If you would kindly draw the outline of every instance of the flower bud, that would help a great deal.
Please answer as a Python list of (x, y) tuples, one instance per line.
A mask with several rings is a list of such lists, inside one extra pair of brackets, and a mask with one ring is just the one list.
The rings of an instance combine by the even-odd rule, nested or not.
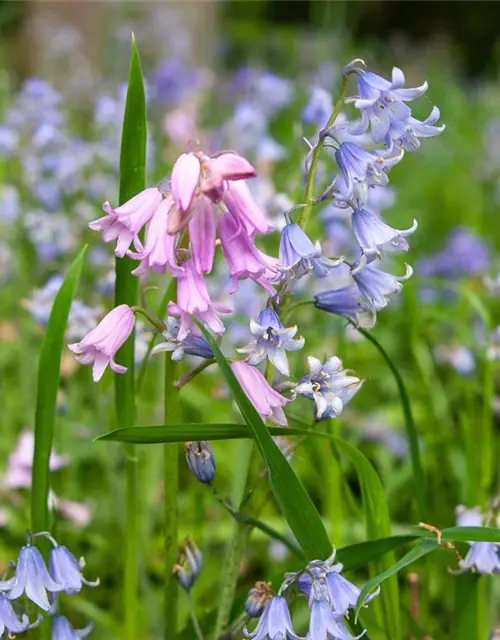
[(247, 600), (245, 604), (245, 611), (250, 618), (255, 618), (259, 617), (272, 597), (271, 582), (266, 582), (258, 581), (249, 592)]
[(216, 468), (214, 454), (212, 448), (208, 442), (203, 441), (201, 442), (187, 442), (185, 448), (186, 460), (190, 470), (199, 481), (206, 484), (211, 484), (214, 477)]

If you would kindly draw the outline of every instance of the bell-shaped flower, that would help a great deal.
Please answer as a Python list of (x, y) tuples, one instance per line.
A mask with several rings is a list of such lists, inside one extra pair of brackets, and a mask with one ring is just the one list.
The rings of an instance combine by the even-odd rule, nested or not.
[(315, 404), (315, 419), (321, 421), (330, 418), (337, 418), (341, 413), (345, 406), (360, 389), (364, 381), (354, 376), (350, 375), (343, 369), (341, 360), (337, 357), (332, 357), (327, 360), (324, 365), (316, 358), (311, 356), (307, 358), (310, 371), (295, 388), (295, 393), (304, 396), (313, 400)]
[(185, 354), (196, 356), (207, 359), (212, 359), (214, 356), (209, 344), (204, 337), (190, 332), (181, 340), (178, 338), (181, 325), (179, 318), (168, 317), (166, 321), (165, 329), (162, 334), (166, 341), (156, 345), (151, 351), (151, 355), (164, 352), (172, 352), (172, 361), (182, 361)]
[(173, 205), (173, 201), (171, 195), (163, 200), (156, 210), (146, 231), (144, 246), (138, 238), (135, 241), (137, 252), (129, 251), (128, 254), (131, 258), (141, 261), (140, 264), (132, 273), (138, 276), (142, 275), (149, 270), (162, 274), (168, 272), (175, 276), (182, 272), (182, 267), (177, 266), (176, 247), (177, 240), (175, 235), (169, 235), (167, 231), (168, 221), (169, 214)]
[(351, 271), (352, 276), (356, 283), (361, 293), (371, 306), (374, 311), (378, 311), (386, 307), (390, 299), (400, 293), (403, 287), (401, 282), (410, 278), (413, 272), (411, 266), (406, 264), (406, 272), (404, 276), (397, 277), (392, 275), (372, 266), (366, 266), (359, 270), (355, 268)]
[(319, 129), (323, 129), (326, 125), (333, 111), (333, 102), (331, 93), (320, 87), (313, 87), (310, 92), (309, 99), (301, 114), (301, 119), (304, 124), (309, 125), (315, 124)]
[(80, 592), (83, 585), (94, 587), (99, 586), (99, 580), (93, 581), (89, 581), (83, 577), (82, 572), (84, 565), (82, 561), (79, 562), (71, 552), (64, 546), (57, 545), (52, 548), (49, 555), (49, 571), (54, 581), (64, 586), (62, 590), (66, 593), (71, 595)]
[(76, 359), (80, 364), (87, 365), (93, 364), (93, 379), (96, 383), (101, 379), (108, 364), (115, 373), (125, 373), (128, 368), (115, 362), (116, 353), (123, 345), (132, 333), (135, 323), (134, 311), (128, 305), (122, 304), (110, 311), (95, 328), (91, 331), (78, 343), (69, 344), (68, 348), (77, 355)]
[(296, 351), (301, 349), (305, 342), (304, 338), (293, 339), (297, 332), (297, 326), (285, 328), (276, 313), (271, 309), (264, 309), (259, 314), (257, 322), (250, 320), (250, 330), (255, 339), (244, 347), (237, 349), (239, 353), (247, 354), (247, 362), (251, 365), (257, 365), (267, 359), (285, 376), (290, 376), (290, 371), (286, 351)]
[(216, 334), (224, 334), (225, 328), (218, 314), (223, 313), (229, 313), (233, 310), (228, 306), (216, 304), (211, 301), (206, 284), (201, 274), (197, 271), (193, 260), (190, 259), (183, 263), (183, 271), (177, 277), (177, 302), (169, 301), (168, 310), (170, 315), (180, 319), (180, 326), (177, 337), (182, 343), (190, 332), (196, 334), (199, 330), (191, 315), (203, 322)]
[(188, 226), (191, 249), (192, 256), (197, 270), (201, 273), (210, 273), (212, 269), (214, 259), (216, 243), (216, 221), (213, 203), (204, 195), (200, 195), (196, 203), (193, 215), (189, 221)]
[(498, 544), (490, 542), (472, 542), (470, 549), (464, 559), (459, 561), (459, 568), (461, 572), (471, 570), (478, 573), (487, 575), (500, 573), (500, 549)]
[(200, 442), (190, 442), (186, 443), (185, 448), (186, 461), (191, 472), (199, 482), (211, 485), (214, 477), (216, 466), (214, 453), (210, 444), (204, 440)]
[(420, 139), (434, 137), (445, 131), (446, 125), (434, 126), (440, 117), (440, 112), (438, 108), (434, 107), (429, 115), (425, 120), (421, 121), (411, 117), (404, 121), (396, 120), (391, 118), (392, 125), (389, 134), (386, 138), (386, 143), (389, 148), (393, 142), (397, 142), (405, 151), (412, 152), (417, 151), (421, 145)]
[(201, 572), (203, 560), (202, 553), (194, 542), (188, 538), (185, 542), (184, 546), (180, 554), (178, 564), (174, 565), (173, 569), (173, 573), (177, 575), (180, 584), (187, 592), (191, 589)]
[(464, 505), (458, 505), (456, 509), (456, 523), (458, 527), (478, 527), (483, 526), (483, 515), (480, 507), (478, 506), (471, 509), (467, 509)]
[(171, 184), (172, 192), (176, 207), (179, 212), (184, 213), (188, 211), (192, 205), (196, 189), (200, 179), (201, 167), (199, 158), (195, 155), (190, 153), (184, 153), (179, 156), (174, 165), (171, 177)]
[(50, 575), (46, 568), (44, 560), (39, 550), (35, 547), (31, 545), (26, 545), (21, 548), (16, 565), (15, 576), (9, 580), (0, 582), (0, 591), (7, 592), (7, 596), (10, 600), (14, 600), (20, 597), (23, 593), (40, 608), (46, 611), (50, 611), (51, 605), (47, 595), (47, 591), (54, 593), (64, 590), (64, 584), (55, 581)]
[(321, 292), (314, 296), (314, 303), (316, 308), (333, 314), (342, 316), (351, 320), (357, 325), (364, 326), (373, 326), (374, 322), (374, 315), (370, 304), (363, 297), (358, 287), (354, 284), (342, 288)]
[(243, 361), (235, 361), (230, 365), (243, 390), (263, 419), (267, 418), (279, 425), (286, 426), (287, 422), (283, 407), (291, 401), (281, 395), (271, 387), (262, 373), (256, 368)]
[(255, 245), (253, 239), (248, 233), (242, 223), (229, 212), (220, 217), (218, 223), (218, 233), (224, 255), (229, 268), (230, 276), (232, 281), (230, 293), (237, 291), (239, 286), (239, 281), (249, 278), (255, 281), (266, 289), (273, 296), (275, 291), (268, 277), (274, 277), (275, 273), (270, 266), (269, 258), (260, 252)]
[(87, 625), (84, 629), (78, 630), (74, 629), (67, 618), (61, 615), (57, 615), (52, 620), (52, 625), (51, 640), (80, 640), (87, 637), (93, 629), (93, 624), (91, 623)]
[(285, 274), (291, 274), (298, 279), (307, 273), (311, 273), (318, 278), (324, 278), (331, 274), (332, 270), (341, 264), (342, 259), (336, 260), (331, 260), (322, 256), (321, 246), (319, 242), (313, 243), (307, 235), (297, 223), (289, 223), (283, 228), (280, 241), (278, 264), (278, 269)]
[(163, 199), (163, 194), (156, 186), (144, 190), (114, 210), (107, 201), (103, 205), (103, 209), (107, 215), (89, 223), (89, 227), (93, 230), (102, 232), (102, 238), (105, 243), (117, 240), (115, 251), (116, 257), (124, 257), (132, 242), (139, 232), (150, 220)]
[(305, 640), (357, 640), (365, 634), (365, 630), (359, 636), (352, 636), (343, 623), (343, 615), (333, 611), (329, 603), (325, 600), (321, 598), (313, 598), (310, 607), (310, 618), (309, 629)]
[(40, 623), (42, 619), (40, 615), (35, 622), (31, 623), (26, 615), (22, 615), (21, 619), (19, 619), (9, 599), (5, 593), (0, 593), (0, 638), (4, 637), (5, 632), (7, 632), (6, 637), (11, 637), (15, 634), (22, 633), (30, 629), (37, 627)]
[(254, 631), (250, 632), (245, 625), (243, 632), (245, 638), (252, 640), (302, 640), (294, 631), (287, 602), (284, 597), (278, 595), (273, 597), (269, 602), (263, 612)]
[(221, 181), (234, 181), (245, 180), (256, 176), (256, 170), (245, 158), (235, 153), (230, 152), (226, 152), (209, 159), (204, 162), (205, 166), (212, 178), (216, 178)]
[(395, 229), (384, 223), (381, 218), (365, 209), (358, 209), (353, 212), (352, 217), (352, 229), (364, 255), (369, 263), (380, 255), (380, 251), (399, 252), (407, 252), (409, 247), (406, 237), (410, 236), (416, 231), (418, 224), (415, 219), (410, 229), (402, 230)]
[(226, 188), (223, 193), (222, 197), (224, 204), (235, 219), (243, 225), (248, 235), (253, 237), (256, 232), (261, 233), (270, 233), (272, 229), (267, 220), (264, 213), (260, 208), (253, 197), (247, 184), (243, 181), (229, 181)]

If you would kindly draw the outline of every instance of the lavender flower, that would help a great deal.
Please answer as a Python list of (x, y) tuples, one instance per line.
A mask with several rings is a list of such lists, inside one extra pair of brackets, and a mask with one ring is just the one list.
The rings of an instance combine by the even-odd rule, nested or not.
[(82, 560), (78, 561), (74, 556), (66, 547), (57, 545), (51, 549), (49, 557), (49, 568), (50, 574), (56, 583), (63, 585), (62, 591), (71, 595), (79, 592), (84, 584), (91, 587), (95, 587), (99, 585), (99, 579), (93, 581), (89, 581), (83, 577), (82, 572), (84, 565)]
[(253, 640), (302, 640), (294, 631), (287, 603), (284, 597), (278, 595), (272, 598), (265, 608), (254, 631), (250, 633), (245, 625), (243, 633), (246, 638)]
[(57, 582), (49, 575), (42, 556), (38, 549), (29, 544), (21, 548), (16, 566), (15, 576), (9, 580), (0, 582), (0, 591), (5, 591), (9, 600), (14, 600), (20, 597), (23, 593), (39, 607), (46, 611), (50, 611), (51, 605), (47, 596), (47, 591), (54, 593), (64, 590), (64, 584)]
[(323, 278), (328, 276), (334, 268), (340, 265), (343, 259), (335, 260), (331, 260), (322, 256), (321, 247), (319, 242), (313, 243), (297, 223), (289, 223), (284, 228), (281, 235), (279, 251), (278, 268), (282, 273), (293, 275), (293, 277), (300, 278), (307, 273), (311, 273), (318, 278)]
[(353, 212), (352, 217), (352, 225), (353, 231), (364, 255), (369, 263), (379, 256), (381, 251), (400, 252), (407, 252), (409, 247), (405, 238), (411, 235), (416, 231), (418, 224), (416, 220), (413, 221), (413, 225), (408, 229), (404, 230), (395, 229), (386, 224), (376, 215), (364, 209), (358, 209)]
[(285, 376), (290, 376), (290, 371), (286, 351), (298, 351), (304, 346), (305, 341), (303, 337), (295, 340), (293, 339), (297, 332), (297, 326), (285, 328), (276, 313), (271, 309), (264, 309), (259, 314), (257, 322), (250, 320), (250, 330), (255, 339), (243, 348), (237, 349), (239, 353), (248, 354), (247, 359), (248, 363), (255, 366), (267, 359)]
[(286, 426), (287, 422), (283, 408), (290, 400), (281, 395), (271, 387), (261, 372), (256, 368), (243, 361), (236, 361), (232, 363), (231, 367), (243, 390), (258, 412), (264, 419), (267, 418), (281, 426)]
[[(486, 575), (500, 573), (500, 549), (498, 543), (486, 542), (469, 542), (470, 548), (464, 559), (459, 561), (459, 573), (469, 570)], [(456, 510), (457, 518), (457, 526), (483, 526), (483, 517), (480, 508), (466, 509), (463, 505), (459, 505)]]
[(343, 369), (341, 360), (336, 357), (329, 358), (324, 365), (316, 358), (311, 356), (307, 358), (310, 371), (295, 388), (295, 393), (314, 400), (315, 406), (315, 419), (320, 421), (338, 417), (345, 406), (359, 390), (364, 382), (358, 378), (350, 375)]
[(186, 539), (183, 549), (179, 557), (179, 563), (175, 565), (172, 570), (174, 574), (176, 574), (180, 584), (186, 591), (190, 591), (200, 573), (202, 566), (202, 554), (194, 542), (190, 539)]
[[(358, 287), (355, 284), (333, 290), (321, 292), (314, 296), (314, 303), (317, 308), (327, 312), (346, 317), (351, 320), (357, 325), (373, 326), (374, 318), (371, 305), (362, 295)], [(369, 313), (371, 319), (363, 323), (363, 317), (367, 317)]]
[(87, 625), (84, 629), (78, 630), (74, 629), (67, 618), (61, 615), (56, 615), (52, 621), (52, 627), (51, 640), (79, 640), (88, 636), (93, 628), (93, 624), (91, 623)]
[(359, 636), (352, 636), (348, 631), (342, 622), (343, 618), (343, 614), (338, 614), (333, 611), (328, 601), (321, 598), (312, 598), (312, 602), (310, 606), (310, 619), (309, 630), (305, 640), (350, 640), (354, 639), (357, 640), (362, 637), (365, 633), (365, 630)]
[(69, 349), (75, 353), (78, 363), (86, 365), (93, 364), (93, 379), (95, 383), (101, 379), (108, 364), (115, 373), (125, 373), (127, 368), (116, 363), (114, 359), (117, 352), (130, 336), (133, 330), (135, 322), (134, 311), (127, 305), (119, 305), (105, 316), (98, 326), (89, 333), (82, 341), (68, 345)]
[(421, 145), (420, 138), (427, 138), (436, 136), (444, 131), (446, 125), (435, 126), (435, 124), (440, 117), (440, 112), (438, 108), (434, 107), (429, 115), (424, 121), (420, 121), (412, 117), (410, 117), (403, 122), (392, 117), (390, 119), (391, 123), (390, 132), (390, 141), (387, 142), (389, 147), (395, 140), (405, 151), (412, 152), (417, 151)]
[(309, 99), (305, 107), (302, 112), (301, 118), (303, 123), (307, 125), (315, 124), (320, 129), (324, 129), (333, 110), (333, 103), (331, 93), (319, 87), (313, 87), (310, 92)]
[(17, 616), (8, 597), (4, 593), (0, 593), (0, 638), (4, 637), (5, 630), (7, 633), (7, 637), (11, 638), (13, 634), (21, 633), (30, 629), (37, 627), (40, 623), (42, 619), (40, 615), (35, 622), (31, 623), (26, 615), (23, 615), (20, 620)]
[(181, 323), (179, 319), (172, 317), (168, 317), (166, 321), (165, 330), (162, 334), (166, 341), (157, 345), (152, 349), (151, 354), (154, 355), (167, 351), (172, 351), (172, 361), (182, 361), (185, 354), (199, 357), (211, 360), (214, 356), (209, 344), (203, 336), (194, 334), (189, 331), (182, 341), (178, 339)]
[(201, 442), (190, 442), (186, 443), (185, 450), (186, 460), (189, 468), (193, 475), (197, 478), (199, 482), (211, 485), (214, 477), (216, 468), (213, 450), (208, 442), (203, 441)]
[(406, 264), (406, 272), (404, 276), (397, 277), (382, 271), (373, 266), (366, 266), (359, 270), (352, 269), (351, 273), (362, 295), (369, 303), (374, 311), (378, 311), (386, 307), (390, 299), (401, 292), (403, 288), (401, 282), (410, 278), (413, 272), (412, 268)]

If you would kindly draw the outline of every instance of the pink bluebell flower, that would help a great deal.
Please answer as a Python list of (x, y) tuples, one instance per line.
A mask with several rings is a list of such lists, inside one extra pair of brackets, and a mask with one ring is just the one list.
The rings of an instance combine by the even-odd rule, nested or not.
[(118, 257), (124, 257), (132, 242), (145, 225), (150, 221), (163, 199), (163, 194), (156, 186), (144, 190), (114, 210), (107, 201), (103, 204), (103, 208), (107, 215), (88, 224), (91, 229), (102, 232), (102, 238), (104, 242), (117, 241), (115, 253)]
[(294, 632), (287, 601), (284, 597), (277, 595), (272, 598), (267, 605), (264, 610), (254, 631), (251, 633), (245, 625), (243, 632), (245, 638), (252, 640), (304, 640)]
[(222, 196), (224, 204), (235, 219), (239, 221), (244, 227), (248, 235), (252, 237), (257, 233), (265, 234), (271, 232), (272, 228), (269, 223), (264, 213), (260, 208), (253, 197), (247, 184), (243, 181), (233, 181), (227, 183), (227, 187)]
[(303, 348), (305, 341), (303, 337), (293, 339), (297, 332), (297, 326), (285, 328), (276, 313), (271, 309), (264, 309), (259, 314), (257, 321), (250, 319), (250, 330), (255, 339), (244, 347), (237, 349), (239, 353), (247, 354), (247, 363), (255, 366), (263, 362), (267, 359), (285, 376), (290, 376), (290, 371), (286, 351), (296, 351)]
[(381, 218), (365, 209), (358, 209), (353, 212), (352, 217), (352, 229), (362, 251), (368, 262), (372, 262), (375, 258), (380, 257), (380, 251), (399, 252), (404, 252), (408, 251), (409, 246), (406, 238), (414, 233), (418, 227), (418, 223), (415, 219), (412, 226), (405, 230), (395, 229), (384, 223)]
[(179, 156), (174, 165), (171, 178), (172, 192), (176, 207), (182, 213), (188, 212), (192, 204), (197, 186), (198, 187), (201, 171), (200, 159), (195, 154), (189, 153), (184, 153)]
[(211, 272), (214, 260), (216, 244), (216, 221), (213, 203), (205, 195), (200, 195), (197, 201), (194, 213), (188, 224), (191, 252), (196, 268), (198, 272), (207, 274)]
[(250, 365), (244, 361), (236, 361), (231, 364), (233, 372), (245, 393), (263, 419), (269, 418), (273, 422), (281, 426), (286, 426), (288, 422), (282, 408), (291, 401), (281, 395), (271, 387), (264, 376), (257, 368)]
[(78, 343), (69, 344), (68, 348), (76, 354), (76, 359), (80, 364), (87, 365), (93, 364), (93, 379), (95, 383), (101, 379), (108, 365), (116, 373), (125, 373), (128, 368), (115, 362), (115, 357), (117, 352), (131, 335), (135, 324), (135, 318), (133, 310), (128, 305), (122, 304), (110, 311), (97, 326)]
[(171, 316), (180, 318), (181, 322), (177, 338), (179, 341), (183, 341), (189, 333), (198, 334), (199, 330), (191, 317), (193, 315), (206, 325), (213, 333), (220, 334), (224, 333), (225, 328), (218, 314), (223, 313), (230, 313), (232, 309), (228, 306), (216, 304), (211, 301), (203, 276), (197, 272), (193, 259), (190, 259), (183, 263), (183, 272), (178, 275), (177, 280), (178, 285), (177, 302), (169, 302), (168, 311)]

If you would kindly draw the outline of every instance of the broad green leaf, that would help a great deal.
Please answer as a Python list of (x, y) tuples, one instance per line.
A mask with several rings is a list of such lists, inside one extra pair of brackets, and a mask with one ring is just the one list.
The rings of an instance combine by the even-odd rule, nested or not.
[(154, 444), (178, 442), (209, 440), (221, 440), (245, 438), (252, 438), (251, 434), (246, 427), (240, 424), (230, 423), (192, 424), (188, 423), (157, 426), (142, 426), (117, 429), (97, 437), (96, 440), (100, 440), (141, 444)]
[(376, 347), (385, 360), (395, 379), (400, 397), (405, 421), (405, 425), (410, 449), (410, 453), (414, 483), (413, 485), (419, 513), (419, 517), (421, 521), (426, 521), (427, 508), (426, 503), (425, 489), (426, 483), (421, 461), (419, 443), (417, 431), (412, 412), (411, 405), (405, 383), (398, 369), (382, 346), (378, 341), (370, 332), (358, 327), (357, 330), (369, 341)]
[(242, 389), (212, 335), (200, 324), (199, 326), (209, 343), (222, 373), (263, 458), (268, 469), (271, 489), (279, 506), (298, 542), (304, 551), (307, 559), (326, 558), (330, 555), (332, 547), (323, 523), (313, 502), (279, 448), (275, 443), (260, 416)]
[(61, 357), (64, 346), (64, 337), (71, 306), (77, 287), (82, 269), (87, 245), (81, 251), (69, 269), (62, 285), (55, 298), (41, 348), (38, 365), (36, 412), (35, 417), (34, 453), (32, 475), (31, 515), (32, 519), (32, 531), (37, 532), (49, 529), (48, 514), (49, 470), (49, 462), (52, 445), (57, 405), (57, 395), (59, 387)]
[(356, 617), (368, 595), (372, 592), (384, 581), (394, 576), (400, 571), (417, 560), (425, 556), (439, 547), (437, 541), (432, 539), (424, 539), (415, 546), (402, 558), (388, 569), (366, 583), (359, 596), (355, 611)]

